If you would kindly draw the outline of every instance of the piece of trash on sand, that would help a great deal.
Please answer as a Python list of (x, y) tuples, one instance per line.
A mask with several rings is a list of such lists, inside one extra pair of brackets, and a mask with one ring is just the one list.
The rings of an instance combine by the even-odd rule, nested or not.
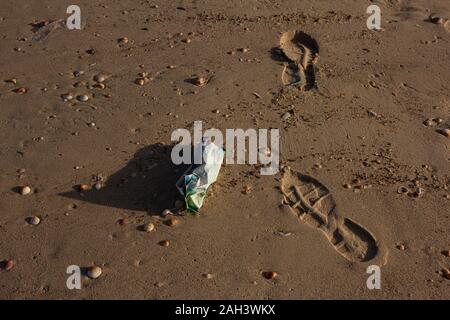
[(180, 193), (184, 196), (186, 204), (186, 209), (190, 212), (197, 213), (202, 206), (208, 190), (209, 186), (216, 181), (224, 158), (224, 150), (212, 142), (208, 140), (197, 144), (194, 148), (194, 154), (197, 150), (197, 148), (201, 148), (203, 157), (202, 164), (195, 164), (190, 166), (190, 167), (177, 182), (176, 186)]

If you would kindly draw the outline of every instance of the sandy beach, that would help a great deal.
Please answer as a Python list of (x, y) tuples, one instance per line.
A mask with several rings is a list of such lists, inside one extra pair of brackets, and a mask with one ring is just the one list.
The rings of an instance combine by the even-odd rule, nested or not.
[[(0, 299), (450, 299), (450, 2), (434, 0), (343, 0), (339, 1), (279, 0), (76, 1), (81, 11), (81, 30), (68, 30), (66, 10), (74, 1), (36, 0), (3, 0), (0, 12)], [(173, 164), (171, 134), (177, 129), (193, 130), (194, 121), (202, 121), (203, 129), (279, 129), (279, 173), (272, 175), (261, 175), (261, 164), (223, 164), (217, 180), (210, 188), (198, 215), (183, 211), (183, 199), (175, 185), (187, 166)], [(376, 4), (381, 10), (381, 30), (368, 30), (366, 7)], [(68, 266), (79, 266), (82, 273), (80, 289), (68, 289)], [(368, 266), (379, 266), (381, 289), (367, 288)]]

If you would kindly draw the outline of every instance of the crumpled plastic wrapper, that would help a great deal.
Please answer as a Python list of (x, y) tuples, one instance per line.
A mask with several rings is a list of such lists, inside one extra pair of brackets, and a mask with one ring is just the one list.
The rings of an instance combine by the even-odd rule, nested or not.
[(213, 142), (208, 141), (202, 142), (196, 145), (195, 148), (202, 148), (203, 159), (202, 164), (195, 164), (190, 167), (177, 182), (176, 186), (180, 193), (184, 196), (187, 210), (193, 213), (198, 213), (204, 202), (209, 186), (216, 181), (224, 158), (224, 150), (213, 143)]

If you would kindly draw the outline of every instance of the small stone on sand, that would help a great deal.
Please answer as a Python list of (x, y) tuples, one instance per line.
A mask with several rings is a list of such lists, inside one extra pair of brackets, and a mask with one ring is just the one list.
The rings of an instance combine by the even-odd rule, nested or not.
[(443, 250), (442, 253), (445, 257), (450, 257), (450, 250)]
[(435, 24), (442, 24), (444, 23), (444, 19), (441, 17), (437, 16), (433, 14), (429, 16), (429, 21)]
[(89, 186), (86, 184), (82, 184), (78, 185), (77, 189), (80, 191), (84, 191), (89, 189)]
[(148, 223), (144, 225), (143, 228), (144, 231), (149, 233), (150, 232), (154, 231), (155, 229), (155, 227), (153, 223)]
[(265, 278), (269, 280), (271, 280), (277, 277), (278, 276), (277, 272), (273, 271), (266, 271), (268, 272), (263, 272), (264, 279)]
[(169, 226), (173, 227), (179, 225), (179, 220), (175, 218), (171, 218), (169, 219), (165, 222), (167, 226)]
[(28, 89), (23, 87), (16, 89), (13, 91), (18, 94), (24, 94), (28, 92)]
[(98, 74), (93, 77), (95, 78), (93, 78), (95, 82), (100, 83), (104, 83), (102, 82), (106, 81), (107, 77), (105, 74)]
[(145, 84), (145, 80), (142, 78), (138, 78), (140, 79), (136, 79), (135, 82), (137, 85), (142, 86)]
[(169, 247), (170, 243), (169, 240), (163, 240), (158, 243), (160, 246), (166, 247)]
[(61, 97), (65, 103), (66, 102), (69, 101), (73, 99), (73, 96), (72, 95), (68, 93), (69, 94), (63, 94)]
[(397, 243), (396, 248), (401, 251), (405, 251), (406, 250), (406, 246), (403, 244), (398, 244)]
[(13, 260), (5, 260), (4, 262), (3, 260), (2, 266), (3, 270), (8, 271), (9, 271), (14, 268), (15, 264), (15, 261)]
[(203, 77), (197, 77), (193, 79), (193, 84), (197, 86), (201, 87), (207, 84), (207, 79)]
[(31, 193), (32, 191), (32, 190), (29, 186), (25, 186), (20, 189), (20, 194), (23, 195), (27, 195)]
[(99, 278), (102, 273), (102, 269), (101, 268), (97, 266), (93, 266), (93, 267), (88, 268), (87, 272), (87, 276), (92, 279), (96, 279)]
[(173, 214), (170, 210), (166, 209), (161, 213), (162, 218), (163, 217), (165, 217), (169, 215), (173, 215)]
[(77, 98), (78, 101), (83, 102), (87, 102), (89, 99), (90, 98), (86, 95), (78, 95)]
[(450, 280), (450, 270), (446, 268), (442, 270), (442, 275), (445, 279)]
[(35, 226), (40, 224), (41, 221), (39, 217), (35, 216), (34, 216), (27, 218), (27, 222), (31, 225)]
[(450, 137), (450, 129), (446, 128), (442, 128), (444, 129), (438, 129), (437, 132), (445, 136), (446, 137)]

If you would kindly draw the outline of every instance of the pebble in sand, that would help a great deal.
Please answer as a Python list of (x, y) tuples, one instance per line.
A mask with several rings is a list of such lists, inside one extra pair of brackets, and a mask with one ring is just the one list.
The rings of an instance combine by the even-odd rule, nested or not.
[(20, 189), (20, 194), (23, 195), (27, 195), (31, 193), (32, 191), (32, 190), (29, 186), (25, 186)]
[(168, 219), (165, 223), (168, 227), (169, 226), (173, 227), (179, 225), (179, 220), (174, 218), (172, 218)]
[(27, 218), (27, 222), (31, 225), (36, 226), (40, 224), (41, 220), (38, 216), (34, 216)]
[(10, 259), (8, 260), (6, 260), (1, 263), (1, 266), (3, 270), (8, 271), (9, 271), (14, 268), (15, 264), (15, 261)]
[(106, 81), (108, 77), (107, 76), (106, 74), (100, 74), (102, 73), (95, 75), (93, 79), (94, 79), (94, 81), (98, 83), (102, 83)]
[(69, 93), (65, 94), (64, 93), (61, 97), (65, 103), (66, 102), (67, 102), (73, 99), (73, 95)]
[(166, 247), (169, 247), (170, 245), (170, 244), (169, 240), (163, 240), (158, 243), (160, 246)]
[(265, 278), (269, 280), (275, 279), (278, 275), (277, 272), (273, 271), (265, 271), (267, 272), (263, 272), (264, 279)]
[(442, 128), (444, 129), (438, 129), (437, 132), (445, 136), (446, 137), (450, 137), (450, 129), (446, 128)]
[(93, 267), (88, 268), (87, 272), (87, 276), (92, 279), (96, 279), (99, 278), (102, 273), (102, 269), (101, 268), (97, 266), (93, 266)]
[(77, 100), (81, 102), (86, 102), (90, 99), (89, 98), (88, 96), (84, 94), (85, 95), (79, 95), (77, 96)]
[(154, 231), (155, 229), (155, 227), (153, 223), (148, 223), (143, 226), (143, 230), (148, 233)]

